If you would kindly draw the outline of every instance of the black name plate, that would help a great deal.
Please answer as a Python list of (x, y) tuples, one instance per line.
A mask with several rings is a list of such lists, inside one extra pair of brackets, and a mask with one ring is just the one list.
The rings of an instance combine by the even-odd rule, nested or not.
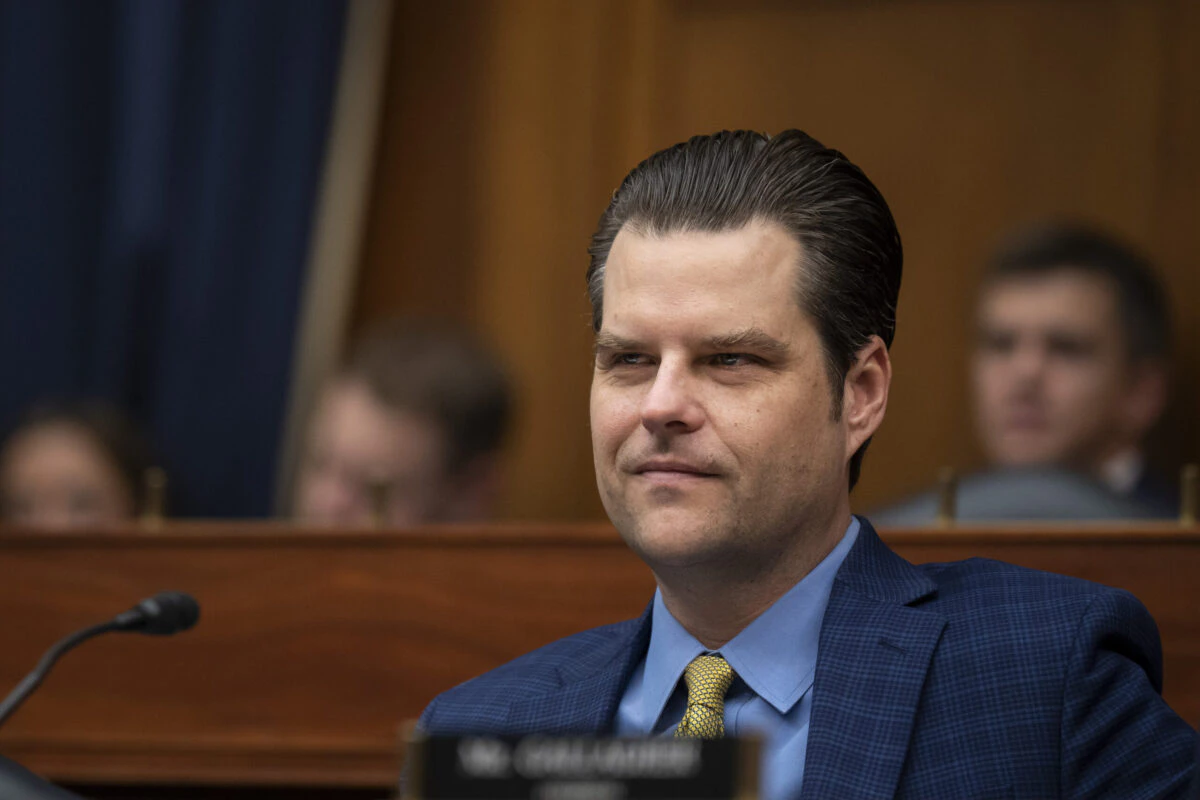
[(522, 738), (502, 737), (417, 737), (409, 747), (407, 797), (434, 800), (637, 800), (656, 798), (711, 800), (757, 797), (759, 748), (756, 740), (725, 739), (706, 741), (691, 739), (657, 738), (653, 739), (531, 736)]

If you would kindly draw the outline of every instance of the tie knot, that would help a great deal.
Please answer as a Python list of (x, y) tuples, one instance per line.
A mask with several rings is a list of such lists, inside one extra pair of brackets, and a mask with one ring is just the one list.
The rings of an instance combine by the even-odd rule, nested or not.
[(710, 655), (702, 655), (695, 658), (685, 669), (685, 681), (689, 691), (689, 696), (713, 697), (723, 699), (736, 675), (726, 660), (720, 656)]
[(678, 737), (713, 739), (723, 737), (725, 732), (724, 723), (724, 699), (734, 678), (734, 671), (722, 657), (710, 655), (700, 655), (686, 667), (684, 678), (688, 689), (688, 700), (684, 715), (674, 734)]

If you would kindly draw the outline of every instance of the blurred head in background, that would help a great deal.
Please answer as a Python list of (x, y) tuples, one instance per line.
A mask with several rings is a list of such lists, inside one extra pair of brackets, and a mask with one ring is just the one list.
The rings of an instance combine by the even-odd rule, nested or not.
[(977, 427), (986, 452), (993, 464), (1000, 467), (1061, 466), (1090, 473), (1121, 494), (1130, 494), (1145, 475), (1141, 443), (1162, 414), (1167, 397), (1170, 342), (1169, 312), (1162, 288), (1145, 258), (1112, 237), (1081, 226), (1047, 225), (1019, 232), (999, 250), (987, 271), (979, 302), (973, 374)]
[(113, 524), (132, 519), (141, 513), (145, 502), (144, 475), (153, 463), (150, 446), (129, 420), (116, 409), (98, 402), (38, 406), (28, 413), (0, 446), (0, 514), (6, 523), (48, 527), (74, 527)]
[(477, 520), (489, 516), (495, 498), (499, 475), (498, 453), (510, 422), (512, 400), (506, 375), (491, 355), (462, 333), (438, 326), (396, 320), (374, 331), (358, 344), (347, 363), (324, 388), (307, 433), (303, 460), (298, 472), (294, 512), (300, 520), (317, 524), (358, 525), (373, 521), (377, 502), (385, 524), (398, 527), (429, 523)]

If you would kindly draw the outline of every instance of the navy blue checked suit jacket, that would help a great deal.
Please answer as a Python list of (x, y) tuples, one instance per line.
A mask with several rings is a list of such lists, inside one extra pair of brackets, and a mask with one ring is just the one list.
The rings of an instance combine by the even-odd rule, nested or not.
[[(802, 798), (1155, 798), (1182, 795), (1188, 787), (1196, 741), (1194, 731), (1163, 702), (1161, 649), (1155, 622), (1130, 593), (1083, 581), (987, 560), (913, 566), (889, 549), (864, 519), (859, 537), (837, 575), (821, 630)], [(548, 645), (438, 696), (422, 715), (420, 729), (431, 734), (606, 734), (612, 731), (617, 707), (632, 671), (647, 649), (650, 623), (647, 612), (641, 618), (588, 631)]]

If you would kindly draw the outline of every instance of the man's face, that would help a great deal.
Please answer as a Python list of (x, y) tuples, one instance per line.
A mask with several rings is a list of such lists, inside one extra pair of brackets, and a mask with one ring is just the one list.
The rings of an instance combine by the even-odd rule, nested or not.
[(1001, 466), (1063, 465), (1090, 469), (1138, 436), (1130, 409), (1133, 384), (1113, 287), (1102, 278), (1066, 269), (1039, 276), (1003, 278), (985, 289), (979, 308), (979, 339), (972, 364), (978, 428), (989, 459)]
[(848, 444), (843, 423), (834, 420), (831, 394), (818, 332), (797, 304), (795, 286), (802, 249), (779, 225), (755, 222), (742, 229), (719, 233), (680, 232), (646, 237), (626, 227), (617, 235), (608, 258), (590, 406), (595, 467), (601, 496), (609, 516), (635, 551), (654, 568), (742, 563), (755, 567), (804, 545), (802, 532), (812, 526), (828, 527), (846, 509)]
[(373, 521), (375, 487), (387, 486), (384, 522), (400, 527), (435, 521), (444, 516), (448, 493), (443, 438), (435, 426), (422, 418), (384, 405), (363, 382), (343, 378), (327, 387), (311, 426), (297, 484), (296, 511), (299, 519), (317, 524), (364, 525)]

